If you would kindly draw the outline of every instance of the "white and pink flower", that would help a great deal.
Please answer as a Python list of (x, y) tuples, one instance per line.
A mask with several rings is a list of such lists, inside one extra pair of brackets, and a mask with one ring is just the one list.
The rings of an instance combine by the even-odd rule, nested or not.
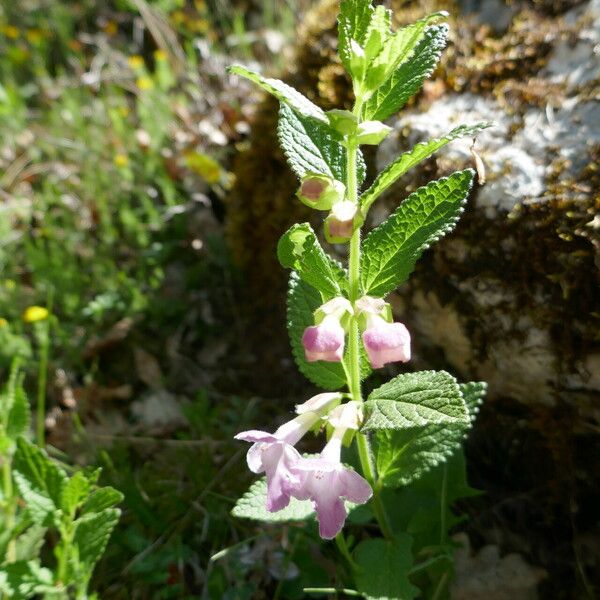
[(293, 491), (301, 482), (301, 474), (296, 471), (296, 464), (302, 458), (294, 446), (321, 418), (322, 414), (339, 401), (340, 397), (339, 393), (324, 393), (312, 398), (298, 409), (309, 404), (310, 410), (301, 411), (297, 417), (285, 423), (272, 434), (258, 430), (251, 430), (238, 433), (234, 438), (240, 440), (254, 443), (247, 452), (247, 465), (253, 473), (265, 473), (267, 481), (267, 510), (275, 512), (284, 508), (288, 505)]
[(383, 367), (385, 364), (393, 362), (405, 362), (409, 361), (411, 357), (410, 334), (405, 326), (400, 322), (390, 323), (377, 316), (370, 316), (368, 319), (368, 325), (362, 336), (363, 343), (371, 364), (374, 369)]
[(359, 505), (365, 503), (372, 497), (372, 489), (368, 482), (358, 473), (342, 464), (341, 459), (342, 440), (348, 428), (357, 428), (359, 423), (358, 409), (354, 402), (337, 407), (329, 420), (335, 427), (333, 435), (318, 458), (303, 458), (295, 464), (294, 468), (299, 478), (299, 483), (294, 486), (292, 495), (301, 500), (312, 500), (317, 514), (320, 536), (325, 539), (332, 539), (342, 530), (347, 514), (344, 499)]

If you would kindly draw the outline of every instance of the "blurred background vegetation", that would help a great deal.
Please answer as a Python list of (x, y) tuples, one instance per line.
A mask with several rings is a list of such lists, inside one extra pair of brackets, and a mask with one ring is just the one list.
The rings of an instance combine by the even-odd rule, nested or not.
[[(285, 276), (275, 263), (273, 243), (289, 223), (307, 214), (290, 199), (295, 184), (274, 141), (275, 107), (248, 85), (225, 74), (226, 65), (241, 60), (278, 75), (284, 73), (326, 109), (349, 102), (347, 79), (333, 56), (335, 2), (302, 0), (0, 0), (0, 368), (4, 379), (14, 356), (23, 357), (31, 399), (36, 396), (44, 340), (30, 307), (48, 307), (50, 332), (46, 428), (52, 454), (70, 463), (103, 466), (102, 480), (125, 493), (124, 514), (93, 580), (100, 599), (192, 598), (240, 599), (303, 598), (302, 587), (328, 585), (335, 579), (335, 548), (318, 544), (313, 525), (264, 528), (230, 518), (229, 511), (252, 479), (245, 469), (244, 449), (231, 440), (238, 429), (267, 424), (311, 392), (297, 374), (287, 347), (283, 317)], [(417, 342), (415, 368), (448, 368), (464, 378), (491, 379), (491, 402), (470, 444), (471, 475), (486, 493), (458, 506), (472, 518), (465, 527), (475, 548), (495, 543), (492, 551), (463, 559), (463, 575), (499, 573), (509, 598), (530, 598), (541, 581), (544, 598), (592, 598), (595, 588), (590, 574), (598, 565), (598, 498), (589, 459), (597, 448), (598, 341), (597, 248), (598, 176), (599, 138), (572, 139), (562, 130), (538, 156), (524, 144), (541, 128), (528, 117), (536, 109), (560, 125), (569, 97), (582, 107), (599, 100), (598, 76), (565, 84), (583, 58), (576, 33), (599, 22), (598, 12), (572, 12), (595, 4), (568, 0), (391, 1), (404, 23), (441, 8), (471, 16), (452, 21), (455, 36), (440, 70), (409, 110), (426, 111), (454, 92), (450, 121), (460, 109), (466, 122), (496, 119), (498, 140), (488, 156), (492, 196), (480, 199), (453, 239), (429, 257), (396, 307), (405, 309)], [(409, 190), (470, 160), (460, 153), (428, 162), (392, 199), (394, 204)], [(493, 160), (514, 145), (513, 165), (529, 166), (520, 151), (553, 168), (543, 175), (543, 189), (530, 191), (536, 165), (509, 180), (509, 164)], [(569, 145), (585, 160), (573, 175), (558, 150)], [(522, 553), (535, 567), (502, 563), (498, 551)], [(434, 117), (412, 118), (419, 134), (445, 115), (437, 106)], [(508, 217), (502, 202), (512, 190), (515, 200)], [(400, 135), (412, 132), (410, 119), (395, 126)], [(523, 356), (530, 359), (514, 377), (507, 376)], [(454, 597), (476, 599), (468, 585)], [(370, 173), (386, 158), (369, 156)], [(533, 320), (508, 330), (524, 313)], [(581, 116), (564, 124), (572, 133)], [(466, 483), (457, 477), (456, 486), (466, 493)]]

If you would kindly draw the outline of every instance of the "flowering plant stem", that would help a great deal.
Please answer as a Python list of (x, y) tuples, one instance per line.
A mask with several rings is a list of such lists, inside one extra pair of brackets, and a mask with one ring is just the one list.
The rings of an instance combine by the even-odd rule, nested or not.
[[(373, 497), (372, 501), (373, 509), (383, 535), (392, 539), (393, 535), (385, 509), (380, 497), (380, 487), (376, 485), (376, 475), (374, 466), (372, 462), (370, 445), (367, 435), (359, 432), (356, 436), (359, 457), (363, 475), (373, 488)], [(349, 374), (348, 387), (353, 400), (363, 403), (360, 373), (360, 334), (357, 316), (353, 316), (350, 327), (349, 336)], [(348, 265), (349, 279), (349, 294), (351, 302), (355, 302), (361, 296), (360, 276), (361, 228), (357, 226), (350, 240)], [(347, 179), (345, 183), (349, 200), (358, 204), (357, 183), (357, 141), (351, 138), (348, 142), (347, 153)], [(361, 103), (358, 99), (353, 110), (354, 114), (359, 115)]]

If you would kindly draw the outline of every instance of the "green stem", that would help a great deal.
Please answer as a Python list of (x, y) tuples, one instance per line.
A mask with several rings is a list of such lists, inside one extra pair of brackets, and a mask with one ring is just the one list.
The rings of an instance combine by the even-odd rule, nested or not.
[[(359, 432), (356, 436), (359, 457), (363, 474), (373, 489), (373, 498), (372, 503), (375, 515), (384, 536), (390, 539), (393, 535), (392, 530), (379, 494), (380, 488), (375, 484), (376, 480), (375, 468), (372, 462), (368, 436)], [(360, 334), (357, 318), (353, 317), (351, 321), (349, 335), (349, 375), (348, 388), (354, 401), (362, 403), (360, 371)], [(361, 238), (360, 228), (357, 228), (352, 235), (349, 246), (349, 299), (353, 304), (361, 295), (360, 279)], [(346, 186), (348, 199), (353, 202), (358, 203), (357, 166), (357, 141), (350, 139), (347, 146), (347, 177)], [(358, 101), (355, 110), (355, 114), (360, 114), (360, 104)]]
[(37, 388), (37, 404), (36, 427), (36, 435), (37, 443), (41, 448), (45, 448), (45, 426), (47, 376), (50, 345), (50, 327), (52, 315), (53, 295), (52, 289), (50, 289), (47, 298), (47, 302), (48, 318), (42, 323), (40, 323), (38, 339), (40, 356), (39, 357)]
[[(15, 524), (15, 519), (16, 505), (13, 493), (12, 474), (11, 465), (9, 457), (6, 454), (3, 458), (3, 492), (5, 504), (5, 515), (6, 531), (11, 532)], [(11, 563), (16, 560), (16, 549), (15, 540), (11, 539), (8, 544), (7, 551), (7, 562)]]
[(347, 560), (350, 566), (354, 569), (356, 569), (356, 564), (353, 559), (350, 552), (348, 547), (344, 536), (342, 532), (340, 531), (335, 538), (336, 544), (340, 552)]

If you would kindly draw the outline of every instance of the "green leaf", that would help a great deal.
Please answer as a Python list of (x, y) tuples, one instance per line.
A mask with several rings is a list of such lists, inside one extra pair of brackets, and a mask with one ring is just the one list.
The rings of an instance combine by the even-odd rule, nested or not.
[(41, 525), (49, 525), (55, 522), (56, 513), (60, 507), (62, 491), (67, 481), (67, 475), (54, 464), (44, 451), (28, 442), (22, 437), (17, 440), (17, 450), (14, 457), (14, 476), (17, 487), (26, 505), (26, 509), (34, 522)]
[(412, 149), (404, 153), (384, 169), (378, 176), (368, 190), (363, 193), (360, 200), (363, 213), (365, 213), (376, 199), (410, 169), (450, 142), (458, 138), (474, 136), (480, 131), (491, 126), (491, 123), (479, 123), (473, 126), (462, 125), (455, 128), (443, 137), (416, 144)]
[(103, 554), (110, 536), (119, 519), (120, 513), (119, 509), (111, 508), (107, 508), (98, 512), (85, 514), (75, 522), (76, 526), (73, 542), (78, 550), (78, 556), (79, 562), (87, 576), (90, 576), (96, 563)]
[(9, 414), (15, 400), (17, 387), (19, 386), (22, 380), (19, 376), (19, 359), (14, 359), (11, 365), (8, 381), (0, 393), (0, 424), (3, 420), (5, 415)]
[(379, 430), (373, 437), (378, 476), (385, 487), (396, 487), (405, 486), (418, 479), (434, 467), (445, 462), (458, 448), (470, 425), (456, 423), (448, 425), (433, 424), (424, 427), (404, 430)]
[(338, 19), (338, 53), (346, 69), (350, 74), (350, 59), (351, 55), (350, 46), (350, 40), (354, 40), (362, 46), (365, 42), (366, 35), (373, 16), (374, 9), (370, 1), (364, 0), (342, 0), (340, 3), (340, 13)]
[(487, 390), (487, 383), (483, 382), (469, 382), (459, 385), (460, 390), (468, 410), (470, 422), (474, 422), (484, 398)]
[[(403, 28), (387, 39), (379, 53), (370, 64), (366, 74), (365, 84), (366, 90), (375, 90), (385, 83), (398, 66), (413, 61), (413, 53), (421, 41), (426, 41), (430, 53), (435, 53), (435, 43), (425, 37), (426, 28), (433, 21), (447, 16), (447, 12), (437, 12)], [(374, 120), (381, 120), (385, 117), (377, 116)], [(369, 109), (368, 103), (365, 110)], [(365, 120), (371, 120), (368, 116)]]
[(385, 222), (371, 232), (364, 241), (361, 265), (362, 285), (365, 294), (382, 297), (393, 290), (407, 279), (421, 253), (437, 240), (453, 229), (462, 211), (473, 181), (474, 172), (471, 168), (430, 183), (412, 193)]
[(400, 375), (373, 391), (364, 405), (365, 422), (361, 430), (366, 431), (384, 429), (391, 430), (421, 428), (430, 424), (441, 424), (445, 425), (462, 424), (467, 425), (469, 421), (467, 410), (458, 385), (454, 377), (443, 371), (423, 371)]
[(39, 554), (40, 550), (44, 543), (44, 539), (48, 528), (34, 524), (16, 538), (15, 543), (16, 559), (25, 561), (35, 559)]
[(339, 296), (341, 292), (339, 281), (343, 279), (344, 273), (342, 269), (328, 257), (322, 248), (311, 226), (307, 223), (293, 225), (281, 238), (277, 247), (277, 256), (283, 267), (295, 270), (302, 280), (316, 288), (328, 296)]
[[(459, 450), (463, 439), (473, 423), (479, 406), (485, 393), (486, 385), (482, 382), (473, 382), (458, 385), (469, 412), (469, 422), (458, 421), (448, 424), (433, 424), (420, 428), (393, 431), (378, 430), (373, 437), (378, 476), (386, 487), (395, 487), (406, 486), (419, 479), (433, 468), (444, 463)], [(466, 486), (462, 495), (469, 493)]]
[(403, 533), (397, 535), (390, 541), (382, 539), (371, 539), (360, 542), (354, 551), (354, 558), (357, 565), (355, 576), (357, 587), (369, 600), (411, 600), (419, 595), (418, 590), (410, 583), (408, 575), (412, 565), (412, 539), (410, 535)]
[(365, 35), (364, 44), (364, 50), (367, 61), (377, 56), (384, 45), (392, 36), (391, 25), (391, 19), (392, 15), (391, 11), (382, 5), (378, 5), (375, 9)]
[(38, 594), (54, 593), (57, 589), (53, 584), (52, 572), (48, 569), (40, 566), (38, 559), (29, 561), (19, 561), (8, 564), (2, 567), (0, 571), (0, 591), (12, 600), (27, 600)]
[(19, 383), (14, 389), (12, 406), (8, 415), (6, 426), (6, 435), (14, 440), (19, 436), (25, 434), (29, 429), (31, 417), (29, 402), (22, 385)]
[(270, 78), (266, 78), (259, 74), (240, 65), (233, 65), (228, 68), (228, 72), (241, 76), (257, 84), (263, 89), (274, 96), (281, 102), (286, 104), (300, 115), (320, 121), (327, 124), (328, 120), (324, 111), (299, 92), (290, 86), (279, 80)]
[(266, 509), (267, 485), (264, 478), (253, 483), (249, 489), (237, 502), (231, 513), (234, 517), (256, 520), (273, 523), (280, 522), (305, 520), (312, 517), (314, 513), (312, 502), (308, 500), (302, 501), (292, 498), (288, 507), (280, 511), (272, 513)]
[(99, 512), (122, 502), (124, 497), (122, 493), (115, 489), (109, 486), (95, 490), (91, 493), (83, 505), (81, 509), (82, 514)]
[(61, 502), (60, 506), (64, 513), (68, 515), (74, 515), (79, 505), (88, 495), (91, 489), (91, 485), (83, 472), (78, 471), (69, 479), (63, 488), (61, 496)]
[[(278, 128), (278, 139), (291, 168), (300, 179), (308, 173), (322, 174), (343, 182), (346, 180), (347, 157), (347, 150), (340, 142), (341, 136), (330, 126), (302, 116), (293, 111), (290, 107), (282, 103), (280, 108)], [(366, 168), (362, 154), (358, 151), (358, 179), (359, 185), (363, 182), (366, 175)]]
[(292, 272), (289, 283), (289, 289), (287, 299), (287, 326), (293, 355), (300, 370), (313, 384), (330, 391), (334, 391), (346, 385), (346, 379), (343, 367), (341, 363), (319, 361), (310, 363), (305, 360), (303, 347), (301, 341), (305, 328), (314, 325), (313, 318), (314, 311), (325, 301), (332, 298), (324, 298), (316, 289), (301, 280), (297, 273)]
[(404, 106), (410, 97), (418, 91), (426, 78), (430, 76), (437, 64), (447, 41), (448, 29), (446, 25), (427, 27), (423, 33), (422, 37), (407, 60), (398, 64), (395, 69), (366, 102), (363, 108), (363, 120), (384, 120)]

